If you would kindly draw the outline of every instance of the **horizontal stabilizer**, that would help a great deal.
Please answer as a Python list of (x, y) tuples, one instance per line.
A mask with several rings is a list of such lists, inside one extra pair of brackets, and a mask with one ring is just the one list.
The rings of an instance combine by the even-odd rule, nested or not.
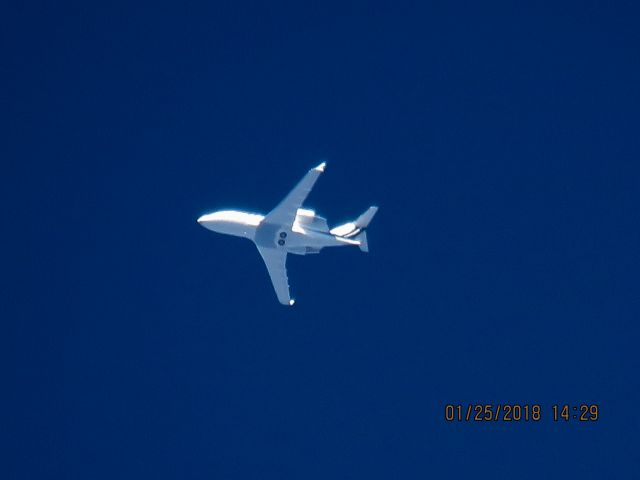
[(371, 221), (378, 210), (378, 206), (371, 206), (363, 214), (359, 216), (355, 223), (356, 227), (363, 229), (367, 227)]

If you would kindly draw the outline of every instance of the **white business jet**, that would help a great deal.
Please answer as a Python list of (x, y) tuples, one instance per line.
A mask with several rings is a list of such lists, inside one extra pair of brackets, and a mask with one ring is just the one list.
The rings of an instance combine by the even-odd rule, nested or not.
[(368, 251), (366, 229), (379, 207), (372, 206), (354, 221), (329, 229), (325, 218), (316, 215), (314, 211), (301, 207), (319, 176), (325, 170), (325, 162), (311, 169), (281, 203), (265, 216), (258, 214), (229, 210), (219, 211), (201, 216), (197, 221), (200, 225), (215, 232), (247, 238), (254, 242), (265, 263), (278, 299), (284, 305), (293, 305), (294, 301), (290, 296), (286, 267), (287, 253), (302, 255), (319, 253), (323, 247), (357, 245), (363, 253)]

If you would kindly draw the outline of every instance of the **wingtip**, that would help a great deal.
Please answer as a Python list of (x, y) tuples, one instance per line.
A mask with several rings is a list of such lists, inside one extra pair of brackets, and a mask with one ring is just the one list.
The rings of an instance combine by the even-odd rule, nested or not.
[(323, 161), (323, 162), (316, 167), (315, 168), (314, 170), (321, 172), (325, 172), (324, 171), (326, 167), (326, 162)]
[(294, 299), (290, 299), (289, 302), (289, 306), (293, 306), (295, 304), (295, 300)]

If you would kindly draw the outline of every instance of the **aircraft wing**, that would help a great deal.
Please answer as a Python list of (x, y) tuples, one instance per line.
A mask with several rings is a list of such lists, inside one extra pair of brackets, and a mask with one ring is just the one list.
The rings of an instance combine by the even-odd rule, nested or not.
[(280, 302), (284, 305), (293, 305), (294, 301), (290, 297), (288, 280), (286, 268), (286, 263), (287, 251), (269, 247), (258, 247), (258, 250), (265, 263), (275, 291)]
[(265, 218), (265, 222), (289, 226), (293, 225), (298, 210), (302, 205), (313, 187), (319, 176), (325, 169), (326, 163), (324, 161), (316, 167), (311, 169), (296, 186)]

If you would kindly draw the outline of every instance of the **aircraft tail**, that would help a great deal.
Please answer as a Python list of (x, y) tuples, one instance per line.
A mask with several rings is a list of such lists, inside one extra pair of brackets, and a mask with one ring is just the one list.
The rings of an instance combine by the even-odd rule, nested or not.
[(364, 252), (368, 252), (368, 243), (365, 229), (366, 229), (379, 208), (376, 206), (371, 206), (354, 221), (340, 225), (330, 230), (331, 234), (360, 242), (358, 247)]
[(357, 235), (354, 239), (358, 241), (360, 250), (365, 253), (369, 251), (368, 246), (367, 235), (366, 231), (363, 231)]

